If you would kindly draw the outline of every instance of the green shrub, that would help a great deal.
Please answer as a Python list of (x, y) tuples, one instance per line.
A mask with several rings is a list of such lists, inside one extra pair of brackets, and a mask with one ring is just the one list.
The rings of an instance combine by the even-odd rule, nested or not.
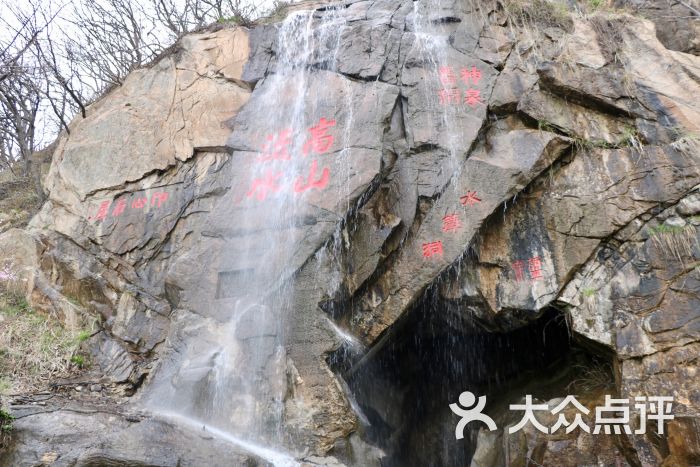
[(589, 0), (589, 5), (591, 9), (595, 11), (595, 10), (599, 9), (604, 2), (603, 0)]
[(86, 330), (81, 330), (76, 337), (76, 341), (79, 345), (87, 340), (92, 336), (91, 332)]
[(0, 406), (0, 453), (9, 443), (10, 439), (13, 429), (13, 422), (15, 419), (10, 413), (5, 410)]
[(4, 409), (0, 408), (0, 431), (3, 433), (9, 433), (12, 431), (14, 418), (11, 414)]
[(78, 368), (83, 368), (85, 365), (85, 357), (81, 355), (74, 355), (70, 358), (71, 363), (75, 364)]

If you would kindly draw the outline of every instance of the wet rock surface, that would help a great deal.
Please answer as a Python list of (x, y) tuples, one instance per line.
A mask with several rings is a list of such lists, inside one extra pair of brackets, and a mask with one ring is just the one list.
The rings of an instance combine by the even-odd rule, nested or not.
[[(697, 376), (700, 345), (700, 147), (696, 136), (700, 130), (700, 64), (693, 41), (636, 16), (614, 13), (572, 17), (546, 2), (515, 6), (496, 2), (366, 0), (307, 4), (284, 23), (200, 33), (182, 39), (177, 53), (137, 72), (71, 124), (71, 134), (59, 141), (47, 180), (49, 199), (27, 229), (0, 233), (0, 252), (16, 271), (31, 305), (74, 326), (96, 318), (101, 330), (87, 341), (101, 385), (116, 386), (138, 408), (156, 395), (182, 407), (206, 400), (217, 358), (216, 342), (229, 339), (243, 357), (235, 365), (246, 377), (230, 384), (259, 386), (266, 403), (230, 400), (231, 407), (254, 405), (250, 412), (210, 413), (243, 432), (249, 416), (282, 429), (264, 441), (312, 465), (402, 465), (419, 458), (421, 465), (528, 465), (574, 465), (570, 459), (585, 455), (584, 463), (608, 465), (691, 465), (698, 460), (700, 389)], [(149, 417), (133, 423), (127, 415), (61, 407), (19, 419), (17, 437), (1, 465), (265, 465), (268, 461), (229, 447), (225, 439)], [(606, 392), (624, 397), (672, 395), (676, 418), (662, 439), (623, 435), (600, 439), (580, 431), (558, 438), (527, 430), (517, 436), (474, 430), (463, 444), (454, 439), (455, 419), (447, 407), (465, 390), (487, 395), (500, 428), (510, 423), (503, 408), (530, 393), (553, 404), (573, 389), (589, 393), (590, 407)], [(272, 323), (254, 310), (243, 314), (231, 331), (225, 324), (252, 281), (266, 285), (253, 291), (281, 316)], [(563, 371), (575, 363), (594, 384), (580, 386), (581, 373)], [(305, 44), (305, 50), (289, 51), (291, 42)], [(543, 327), (555, 333), (542, 345)], [(92, 439), (90, 432), (105, 431), (104, 438)]]
[(0, 465), (7, 467), (37, 465), (68, 466), (122, 465), (145, 466), (190, 465), (218, 465), (265, 466), (269, 464), (243, 449), (233, 449), (230, 443), (222, 441), (202, 427), (197, 430), (189, 428), (184, 429), (174, 422), (166, 419), (155, 419), (121, 409), (113, 404), (83, 402), (79, 403), (53, 396), (48, 403), (24, 400), (22, 405), (11, 406), (15, 415), (13, 440), (15, 448), (0, 459)]

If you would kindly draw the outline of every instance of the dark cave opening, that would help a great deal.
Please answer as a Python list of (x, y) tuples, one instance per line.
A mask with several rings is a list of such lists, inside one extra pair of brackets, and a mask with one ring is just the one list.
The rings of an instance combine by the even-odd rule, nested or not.
[(468, 465), (474, 452), (480, 423), (469, 424), (463, 440), (455, 439), (455, 428), (460, 418), (451, 412), (449, 404), (456, 402), (463, 390), (487, 397), (486, 413), (492, 414), (503, 410), (526, 394), (545, 399), (561, 396), (574, 381), (591, 368), (602, 368), (606, 385), (612, 378), (609, 362), (573, 340), (568, 329), (565, 312), (550, 307), (527, 324), (504, 332), (487, 331), (472, 317), (459, 317), (459, 310), (437, 299), (437, 294), (428, 292), (423, 300), (397, 324), (362, 359), (355, 361), (347, 350), (342, 349), (330, 357), (330, 363), (346, 382), (363, 421), (361, 434), (366, 441), (382, 449), (386, 455), (381, 464), (389, 467), (410, 465), (437, 466)]

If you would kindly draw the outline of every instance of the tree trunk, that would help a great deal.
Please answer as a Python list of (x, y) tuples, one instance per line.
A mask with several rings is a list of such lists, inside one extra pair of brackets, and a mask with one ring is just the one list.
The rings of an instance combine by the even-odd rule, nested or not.
[(35, 192), (37, 196), (37, 203), (39, 207), (46, 201), (46, 197), (41, 180), (41, 166), (36, 166), (32, 157), (34, 155), (28, 152), (23, 155), (24, 167), (24, 177), (31, 181)]

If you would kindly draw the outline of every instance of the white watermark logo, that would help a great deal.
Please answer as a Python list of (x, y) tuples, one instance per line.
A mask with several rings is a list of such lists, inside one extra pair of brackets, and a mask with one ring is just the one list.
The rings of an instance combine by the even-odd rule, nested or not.
[[(630, 425), (630, 411), (632, 404), (629, 398), (616, 399), (606, 394), (604, 406), (595, 408), (595, 423), (592, 430), (590, 426), (584, 422), (583, 415), (588, 415), (591, 411), (583, 405), (572, 395), (567, 396), (551, 410), (547, 403), (535, 404), (531, 395), (525, 395), (525, 404), (510, 404), (510, 411), (523, 411), (523, 416), (520, 422), (508, 428), (508, 433), (515, 433), (530, 423), (539, 431), (548, 434), (552, 434), (563, 428), (569, 433), (578, 428), (588, 433), (622, 434), (645, 434), (648, 420), (657, 421), (657, 434), (664, 435), (664, 421), (675, 419), (672, 413), (672, 397), (663, 396), (635, 397), (633, 407), (639, 414), (639, 427), (633, 431)], [(482, 413), (486, 403), (486, 396), (481, 396), (477, 399), (473, 393), (466, 391), (459, 395), (459, 404), (453, 403), (449, 405), (450, 409), (461, 418), (457, 425), (455, 432), (456, 439), (463, 439), (466, 426), (473, 421), (482, 421), (491, 432), (497, 429), (496, 423), (487, 415)], [(547, 412), (558, 417), (556, 421), (551, 427), (545, 426), (535, 417), (535, 412)], [(576, 410), (572, 420), (567, 420), (564, 410), (570, 407)]]
[[(466, 425), (472, 421), (481, 421), (486, 424), (491, 432), (497, 429), (496, 423), (488, 416), (482, 413), (486, 403), (486, 396), (480, 396), (477, 404), (475, 395), (468, 391), (460, 393), (459, 400), (459, 404), (454, 403), (449, 406), (454, 413), (462, 418), (457, 425), (455, 432), (456, 439), (463, 439), (464, 435), (463, 433)], [(476, 406), (470, 409), (466, 408), (473, 406), (476, 402)]]

